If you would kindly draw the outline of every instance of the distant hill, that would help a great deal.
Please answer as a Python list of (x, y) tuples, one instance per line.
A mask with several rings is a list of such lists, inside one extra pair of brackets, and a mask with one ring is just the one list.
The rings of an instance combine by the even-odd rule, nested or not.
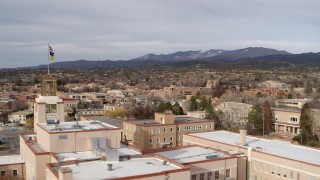
[[(194, 67), (194, 66), (198, 67), (220, 69), (267, 69), (310, 68), (320, 68), (320, 53), (291, 54), (285, 51), (280, 51), (272, 49), (257, 47), (250, 47), (248, 48), (229, 51), (225, 50), (192, 51), (181, 51), (165, 55), (160, 55), (148, 54), (135, 59), (115, 61), (107, 60), (98, 60), (94, 61), (90, 60), (79, 60), (73, 61), (57, 62), (50, 64), (50, 68), (86, 69), (95, 68), (135, 68), (152, 67), (163, 68), (167, 66), (183, 68)], [(47, 65), (41, 65), (33, 67), (25, 67), (20, 69), (32, 69), (47, 68)]]
[(148, 54), (135, 59), (133, 60), (156, 60), (164, 62), (172, 61), (176, 62), (177, 61), (187, 61), (207, 58), (207, 60), (223, 60), (232, 61), (245, 58), (253, 58), (262, 56), (273, 55), (291, 54), (285, 51), (279, 51), (274, 49), (270, 49), (261, 47), (249, 47), (249, 48), (234, 50), (231, 51), (227, 50), (222, 50), (220, 49), (216, 50), (210, 49), (212, 50), (192, 51), (180, 51), (170, 54), (164, 54), (158, 55), (152, 54)]

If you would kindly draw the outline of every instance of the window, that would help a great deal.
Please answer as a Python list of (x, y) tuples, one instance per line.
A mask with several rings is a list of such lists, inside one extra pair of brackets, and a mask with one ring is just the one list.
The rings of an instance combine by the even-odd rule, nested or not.
[(167, 131), (165, 127), (163, 130), (164, 133), (167, 133)]
[(137, 132), (139, 133), (140, 132), (140, 128), (138, 126), (137, 128)]
[(149, 134), (152, 135), (153, 133), (153, 129), (149, 129)]
[(63, 140), (68, 139), (68, 135), (59, 135), (59, 140)]
[(290, 117), (290, 121), (293, 122), (298, 122), (298, 118), (296, 117)]
[(201, 173), (200, 176), (200, 180), (204, 180), (204, 173)]
[(191, 180), (196, 180), (196, 174), (195, 174), (191, 176)]
[(173, 141), (173, 137), (171, 135), (170, 139), (171, 143)]
[(231, 173), (230, 169), (226, 169), (226, 178), (229, 178), (230, 177), (230, 173)]
[(6, 171), (1, 171), (1, 176), (5, 176)]
[(152, 144), (152, 138), (150, 138), (149, 141), (150, 144)]
[(180, 141), (180, 135), (177, 136), (177, 141)]
[(18, 170), (13, 170), (12, 172), (13, 176), (17, 176), (18, 174)]
[(156, 130), (156, 134), (160, 134), (160, 129), (158, 127)]
[(274, 165), (270, 165), (272, 166), (271, 169), (271, 173), (274, 174), (275, 174), (275, 166)]
[(180, 127), (178, 125), (177, 129), (178, 133), (180, 131)]
[(300, 180), (300, 173), (297, 173), (297, 180)]
[(140, 137), (137, 137), (137, 141), (139, 144), (140, 140)]
[(290, 171), (290, 179), (293, 179), (293, 171)]
[(283, 169), (283, 177), (286, 178), (287, 176), (287, 171), (284, 167)]
[(219, 171), (215, 171), (215, 179), (219, 179)]
[(163, 140), (163, 142), (166, 142), (166, 137), (164, 137)]
[(158, 138), (157, 137), (156, 141), (159, 145), (160, 142), (160, 139)]
[(208, 172), (208, 177), (207, 175), (208, 179), (207, 177), (208, 180), (212, 180), (212, 172)]
[(171, 126), (170, 131), (171, 132), (173, 132), (173, 128)]

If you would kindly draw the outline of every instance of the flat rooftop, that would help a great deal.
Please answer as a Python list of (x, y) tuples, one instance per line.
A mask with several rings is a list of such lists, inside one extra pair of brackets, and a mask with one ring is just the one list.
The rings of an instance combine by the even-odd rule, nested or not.
[[(320, 165), (320, 154), (320, 150), (310, 148), (289, 143), (284, 141), (276, 140), (272, 140), (254, 137), (250, 136), (246, 136), (246, 142), (249, 147), (258, 149), (259, 151), (278, 156), (313, 164)], [(238, 133), (234, 133), (226, 131), (215, 131), (211, 132), (189, 134), (192, 136), (198, 137), (206, 139), (224, 143), (232, 145), (239, 146), (239, 142), (240, 138)]]
[(215, 150), (205, 148), (201, 147), (187, 147), (189, 148), (184, 148), (173, 150), (166, 151), (155, 153), (157, 154), (167, 158), (175, 161), (179, 163), (184, 163), (195, 162), (199, 161), (208, 160), (208, 158), (215, 159), (217, 159), (227, 157), (224, 153), (215, 151)]
[(20, 155), (14, 155), (10, 156), (0, 156), (0, 165), (11, 164), (24, 163), (24, 161), (22, 161)]
[(97, 120), (102, 122), (105, 123), (109, 124), (113, 126), (119, 127), (121, 130), (123, 125), (123, 121), (122, 119), (114, 118), (106, 116), (87, 116), (86, 115), (87, 119), (92, 120)]
[(77, 152), (63, 153), (57, 153), (55, 154), (58, 158), (59, 161), (78, 160), (86, 160), (99, 159), (102, 157), (99, 155), (95, 154), (91, 151), (85, 151), (81, 152)]
[[(78, 165), (74, 165), (60, 166), (63, 167), (68, 167), (72, 169), (72, 173), (73, 179), (108, 179), (125, 177), (132, 176), (148, 174), (154, 173), (158, 173), (164, 171), (181, 169), (181, 167), (168, 163), (165, 165), (163, 165), (163, 160), (156, 158), (138, 158), (130, 160), (117, 162), (112, 163), (113, 167), (112, 166), (112, 171), (108, 171), (108, 166), (107, 168), (108, 161), (95, 161), (83, 163), (79, 163)], [(56, 170), (59, 167), (55, 167)]]
[(38, 125), (46, 130), (46, 131), (51, 132), (57, 132), (74, 131), (93, 130), (112, 129), (118, 128), (118, 127), (99, 121), (73, 121), (71, 122), (60, 122), (57, 126), (53, 124), (42, 123), (38, 123)]
[[(174, 122), (177, 124), (184, 123), (191, 123), (202, 122), (206, 122), (210, 120), (206, 119), (203, 119), (197, 118), (186, 116), (179, 116), (174, 118)], [(134, 120), (130, 121), (126, 121), (131, 123), (134, 124), (147, 126), (158, 125), (162, 125), (161, 123), (157, 122), (154, 120)]]

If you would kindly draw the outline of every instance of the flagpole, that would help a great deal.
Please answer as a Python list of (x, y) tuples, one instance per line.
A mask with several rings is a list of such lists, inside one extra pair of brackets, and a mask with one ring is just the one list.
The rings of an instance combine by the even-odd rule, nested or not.
[(50, 55), (49, 52), (50, 54), (49, 44), (48, 42), (48, 77), (50, 74), (49, 68), (50, 60)]

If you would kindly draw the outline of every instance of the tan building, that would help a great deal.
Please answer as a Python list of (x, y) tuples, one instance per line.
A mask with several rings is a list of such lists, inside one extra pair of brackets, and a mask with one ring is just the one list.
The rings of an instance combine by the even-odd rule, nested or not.
[(290, 109), (276, 108), (272, 108), (272, 110), (274, 118), (275, 131), (278, 132), (288, 133), (295, 134), (299, 134), (300, 132), (300, 122), (301, 110), (295, 109)]
[(207, 111), (188, 111), (187, 114), (187, 116), (196, 118), (205, 119), (208, 113), (205, 112)]
[(22, 161), (19, 155), (14, 155), (10, 156), (1, 156), (0, 159), (0, 179), (4, 179), (4, 180), (8, 179), (9, 180), (14, 179), (12, 180), (19, 179), (25, 179), (25, 168), (24, 161)]
[(302, 109), (303, 105), (308, 102), (312, 101), (312, 99), (277, 99), (275, 102), (275, 106), (278, 107), (287, 108), (291, 108)]
[(191, 134), (184, 135), (184, 144), (186, 145), (195, 144), (213, 148), (225, 151), (238, 151), (244, 153), (247, 157), (248, 164), (247, 169), (247, 175), (248, 179), (255, 180), (265, 179), (272, 180), (294, 179), (295, 180), (320, 180), (320, 157), (320, 150), (293, 144), (283, 141), (259, 138), (251, 136), (246, 136), (245, 130), (240, 133), (241, 134), (224, 131), (215, 131), (211, 132)]
[(142, 150), (181, 146), (183, 141), (183, 134), (190, 133), (212, 131), (214, 130), (214, 122), (211, 120), (195, 118), (183, 116), (176, 116), (170, 112), (164, 113), (155, 113), (155, 120), (145, 120), (123, 121), (123, 140), (134, 147)]
[(33, 119), (34, 113), (32, 111), (28, 110), (24, 110), (22, 111), (14, 112), (9, 114), (8, 116), (8, 120), (11, 122), (23, 124), (26, 124), (26, 120), (30, 118), (31, 119)]

